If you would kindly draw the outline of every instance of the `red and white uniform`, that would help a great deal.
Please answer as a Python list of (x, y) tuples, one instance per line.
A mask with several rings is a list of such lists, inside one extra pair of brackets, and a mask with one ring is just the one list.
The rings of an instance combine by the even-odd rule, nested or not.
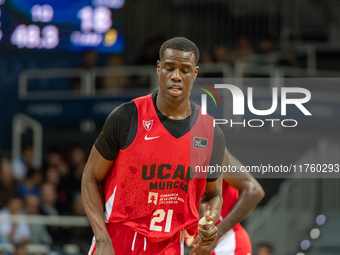
[[(241, 225), (239, 222), (234, 227), (227, 232), (221, 237), (217, 246), (216, 246), (212, 255), (251, 255), (252, 253), (251, 248), (251, 244), (250, 239), (245, 229)], [(217, 225), (231, 210), (239, 197), (239, 191), (224, 181), (223, 182), (223, 204), (221, 212), (220, 220), (215, 224)]]
[[(181, 249), (184, 229), (189, 235), (195, 235), (199, 218), (197, 209), (206, 184), (206, 178), (190, 178), (194, 166), (205, 166), (209, 165), (213, 142), (214, 133), (212, 117), (199, 115), (193, 127), (183, 136), (177, 139), (170, 134), (159, 120), (153, 103), (151, 95), (134, 99), (138, 112), (138, 127), (136, 137), (129, 147), (120, 151), (111, 170), (103, 181), (103, 187), (105, 199), (105, 213), (104, 218), (107, 229), (112, 239), (113, 246), (117, 255), (136, 254), (169, 254), (174, 255), (182, 253)], [(95, 247), (94, 241), (89, 254), (93, 254)], [(197, 172), (194, 177), (198, 177)]]

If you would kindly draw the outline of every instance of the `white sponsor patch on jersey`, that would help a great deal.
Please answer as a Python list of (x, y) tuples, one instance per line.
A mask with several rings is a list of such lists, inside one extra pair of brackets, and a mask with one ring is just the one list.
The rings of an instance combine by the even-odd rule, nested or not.
[(148, 199), (148, 204), (151, 203), (155, 203), (153, 204), (157, 205), (158, 195), (158, 193), (153, 192), (149, 192)]

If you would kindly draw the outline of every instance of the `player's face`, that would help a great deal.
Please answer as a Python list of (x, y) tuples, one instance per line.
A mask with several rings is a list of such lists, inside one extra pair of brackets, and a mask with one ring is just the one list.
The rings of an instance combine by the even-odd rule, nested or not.
[(198, 66), (195, 65), (195, 58), (194, 53), (171, 49), (167, 49), (164, 54), (161, 60), (157, 62), (157, 73), (159, 77), (159, 92), (172, 101), (180, 101), (185, 98), (189, 98), (192, 85), (194, 78), (196, 78), (198, 71)]

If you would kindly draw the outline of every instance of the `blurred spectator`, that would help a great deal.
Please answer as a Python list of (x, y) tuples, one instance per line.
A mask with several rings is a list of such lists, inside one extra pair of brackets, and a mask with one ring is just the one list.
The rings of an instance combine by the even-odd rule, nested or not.
[(273, 250), (273, 248), (271, 244), (265, 243), (261, 243), (256, 246), (256, 251), (255, 255), (274, 255)]
[(138, 65), (151, 65), (155, 66), (157, 62), (159, 59), (159, 50), (161, 46), (165, 41), (165, 38), (162, 36), (158, 36), (148, 41), (145, 45), (143, 51), (142, 49), (143, 54), (137, 62)]
[[(99, 60), (97, 52), (93, 50), (89, 50), (85, 52), (84, 53), (82, 68), (84, 68), (88, 70), (98, 67), (98, 60)], [(77, 91), (81, 90), (81, 82), (79, 78), (73, 80), (73, 90), (77, 90)], [(101, 88), (101, 80), (98, 78), (97, 77), (95, 81), (96, 83), (96, 89)]]
[(209, 53), (205, 52), (200, 52), (200, 56), (199, 63), (212, 63), (213, 61)]
[(28, 251), (27, 250), (26, 243), (20, 243), (15, 245), (15, 250), (14, 255), (29, 255)]
[[(228, 51), (223, 45), (215, 45), (213, 49), (213, 55), (212, 57), (206, 53), (200, 54), (200, 60), (204, 63), (213, 63), (211, 62), (230, 64), (229, 52)], [(199, 77), (209, 78), (211, 77), (212, 78), (223, 77), (223, 72), (219, 71), (221, 70), (216, 70), (216, 68), (207, 66), (204, 72), (199, 72)]]
[(215, 45), (213, 49), (213, 58), (214, 62), (219, 63), (225, 63), (230, 64), (231, 60), (230, 58), (230, 54), (228, 50), (227, 50), (225, 46), (221, 45)]
[(30, 241), (30, 232), (28, 224), (26, 224), (24, 220), (21, 220), (17, 223), (11, 223), (10, 218), (11, 215), (16, 215), (21, 214), (23, 207), (23, 202), (20, 198), (14, 197), (9, 200), (8, 205), (4, 209), (0, 210), (0, 216), (3, 220), (0, 224), (0, 234), (2, 241), (6, 240), (9, 242), (17, 244)]
[(7, 203), (9, 198), (13, 196), (15, 197), (19, 197), (20, 196), (20, 192), (19, 190), (17, 181), (14, 178), (12, 172), (12, 167), (10, 163), (5, 161), (3, 161), (0, 166), (0, 209), (2, 209)]
[(48, 153), (47, 158), (47, 168), (53, 167), (58, 170), (60, 178), (59, 183), (57, 187), (57, 206), (59, 213), (64, 214), (69, 213), (71, 209), (73, 188), (72, 186), (73, 182), (73, 176), (69, 166), (64, 159), (62, 153), (55, 149), (53, 149)]
[(22, 152), (22, 156), (13, 160), (12, 164), (13, 172), (14, 177), (18, 180), (23, 180), (26, 175), (28, 171), (28, 169), (33, 168), (38, 169), (41, 167), (40, 166), (34, 163), (34, 152), (33, 147), (32, 145), (28, 145), (24, 147)]
[(59, 185), (60, 181), (61, 178), (60, 173), (56, 167), (50, 166), (52, 167), (48, 167), (47, 171), (45, 173), (44, 182), (45, 182), (52, 184), (56, 189)]
[[(103, 79), (102, 85), (102, 89), (108, 90), (119, 89), (124, 88), (129, 85), (130, 80), (128, 76), (104, 76)], [(124, 63), (122, 55), (114, 54), (109, 57), (108, 62), (108, 67), (119, 67), (123, 66)]]
[(57, 198), (56, 190), (54, 186), (52, 184), (48, 183), (44, 183), (41, 187), (41, 210), (42, 214), (52, 216), (58, 216), (59, 214), (57, 210), (55, 205)]
[(272, 38), (268, 37), (268, 38), (263, 39), (260, 43), (259, 49), (260, 53), (269, 53), (273, 52), (277, 50), (277, 45), (276, 41)]
[(85, 67), (87, 69), (91, 69), (95, 67), (97, 67), (98, 63), (98, 53), (95, 51), (91, 50), (84, 52), (84, 60), (83, 67)]
[[(38, 244), (47, 244), (52, 245), (53, 241), (47, 230), (46, 226), (41, 224), (30, 224), (29, 227), (31, 235), (31, 243)], [(28, 215), (39, 215), (39, 206), (40, 200), (39, 202), (39, 197), (30, 194), (26, 196), (25, 201), (25, 213)]]
[(86, 215), (82, 201), (81, 193), (76, 193), (78, 194), (75, 194), (73, 202), (73, 214), (76, 216), (86, 216)]
[(46, 172), (45, 175), (45, 183), (48, 183), (54, 186), (56, 190), (57, 194), (57, 196), (56, 207), (59, 213), (64, 215), (70, 213), (71, 209), (71, 199), (73, 191), (72, 183), (74, 183), (69, 176), (67, 179), (63, 179), (63, 182), (61, 182), (61, 177), (60, 173), (57, 168), (53, 167), (49, 167)]
[(73, 178), (72, 183), (73, 190), (72, 193), (72, 197), (74, 192), (79, 192), (81, 189), (81, 180), (83, 173), (87, 160), (87, 155), (85, 149), (79, 146), (77, 146), (72, 148), (69, 154), (69, 158), (70, 170), (73, 176), (71, 177)]
[(243, 36), (240, 36), (237, 42), (237, 46), (233, 54), (232, 61), (233, 59), (233, 63), (235, 63), (240, 59), (245, 57), (250, 56), (254, 54), (250, 41), (246, 36), (242, 35)]
[(71, 148), (70, 157), (70, 164), (72, 168), (73, 168), (75, 172), (78, 172), (78, 176), (82, 176), (83, 170), (86, 164), (87, 158), (87, 156), (84, 148), (79, 146), (78, 146)]
[(279, 65), (286, 66), (298, 66), (298, 65), (295, 53), (292, 51), (288, 51), (284, 54), (283, 58), (279, 63)]
[(63, 177), (69, 175), (69, 167), (65, 161), (63, 156), (62, 153), (57, 150), (52, 150), (48, 153), (47, 158), (47, 167), (55, 167), (60, 173), (61, 177)]
[(21, 193), (22, 198), (25, 198), (27, 195), (32, 194), (37, 196), (40, 197), (40, 190), (39, 186), (41, 185), (42, 179), (42, 173), (32, 168), (30, 168), (25, 178), (19, 185), (20, 195)]
[(58, 186), (56, 187), (57, 191), (57, 208), (59, 213), (63, 215), (70, 213), (72, 205), (72, 199), (73, 193), (75, 188), (73, 186), (75, 182), (74, 180), (73, 173), (69, 166), (64, 159), (63, 155), (57, 150), (53, 150), (48, 153), (47, 159), (47, 168), (54, 167), (59, 171), (60, 179)]
[[(41, 199), (40, 210), (40, 214), (44, 215), (53, 216), (59, 216), (58, 209), (57, 211), (56, 204), (57, 196), (55, 187), (52, 184), (48, 183), (44, 183), (41, 187)], [(56, 245), (62, 244), (64, 239), (63, 232), (62, 228), (53, 226), (48, 226), (47, 228), (48, 232)]]
[[(93, 235), (92, 229), (89, 227), (83, 228), (85, 227), (72, 227), (71, 232), (72, 239), (72, 243), (76, 244), (80, 247), (81, 253), (86, 254), (88, 251), (90, 247), (90, 243), (87, 241), (92, 239)], [(76, 216), (86, 216), (86, 214), (83, 205), (81, 195), (82, 194), (78, 193), (74, 195), (73, 206), (73, 215)]]
[[(142, 54), (143, 55), (139, 56), (136, 62), (137, 65), (150, 65), (155, 67), (159, 58), (159, 50), (161, 46), (166, 40), (163, 36), (157, 36), (146, 43), (143, 50), (141, 50)], [(151, 81), (149, 76), (132, 76), (130, 79), (130, 86), (128, 87), (145, 88), (150, 88)]]

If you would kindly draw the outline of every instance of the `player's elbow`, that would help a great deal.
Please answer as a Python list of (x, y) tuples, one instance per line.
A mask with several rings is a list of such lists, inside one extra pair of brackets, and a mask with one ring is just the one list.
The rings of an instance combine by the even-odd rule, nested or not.
[(258, 203), (262, 200), (265, 195), (265, 193), (263, 189), (260, 184), (257, 183), (257, 186), (256, 184), (254, 188), (254, 192), (256, 195), (256, 199)]
[(253, 201), (257, 204), (262, 200), (265, 195), (265, 193), (263, 189), (259, 183), (255, 182), (250, 182), (248, 186), (248, 192), (250, 196), (251, 196)]

